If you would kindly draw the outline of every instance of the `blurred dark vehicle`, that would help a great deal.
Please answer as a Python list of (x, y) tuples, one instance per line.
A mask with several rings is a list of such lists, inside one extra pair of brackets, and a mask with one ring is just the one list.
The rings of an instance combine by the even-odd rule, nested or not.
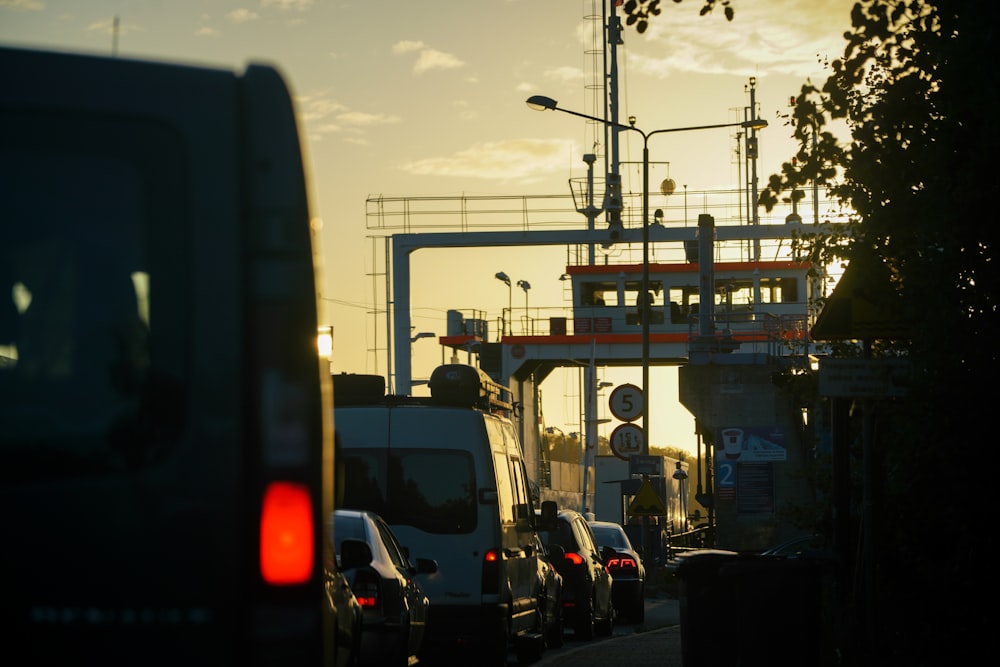
[[(543, 543), (540, 537), (536, 534), (534, 538), (535, 543), (534, 547), (538, 555), (538, 577), (539, 581), (538, 600), (539, 612), (542, 618), (542, 626), (547, 647), (556, 648), (561, 647), (564, 642), (563, 601), (563, 580), (552, 561), (553, 556)], [(555, 557), (562, 558), (564, 554), (561, 549), (555, 548)]]
[(832, 557), (833, 552), (825, 546), (821, 537), (808, 535), (793, 538), (762, 551), (760, 555), (781, 556), (792, 558), (797, 557)]
[[(541, 539), (550, 552), (554, 566), (563, 578), (563, 619), (579, 639), (590, 640), (596, 635), (612, 635), (615, 613), (612, 597), (612, 577), (605, 563), (617, 553), (608, 547), (603, 553), (599, 550), (587, 520), (577, 511), (565, 509), (559, 511), (553, 526), (540, 532)], [(558, 551), (562, 551), (562, 557), (558, 557)]]
[(336, 537), (337, 557), (362, 610), (360, 664), (393, 667), (404, 667), (417, 661), (424, 641), (429, 601), (416, 576), (422, 574), (431, 574), (437, 571), (436, 561), (417, 557), (416, 565), (412, 564), (406, 549), (401, 545), (389, 526), (376, 514), (370, 511), (337, 509), (332, 516), (333, 533)]
[(591, 521), (590, 526), (599, 548), (609, 547), (615, 550), (617, 554), (607, 561), (608, 569), (613, 579), (612, 593), (614, 607), (621, 617), (625, 617), (637, 623), (641, 623), (645, 617), (645, 568), (637, 551), (631, 543), (622, 526), (614, 522)]
[(7, 652), (36, 664), (270, 666), (348, 664), (350, 647), (336, 644), (341, 584), (322, 519), (334, 508), (332, 401), (328, 364), (319, 358), (313, 234), (300, 141), (290, 92), (277, 68), (257, 62), (242, 70), (0, 47), (0, 504), (13, 510), (5, 516), (4, 587), (0, 608)]

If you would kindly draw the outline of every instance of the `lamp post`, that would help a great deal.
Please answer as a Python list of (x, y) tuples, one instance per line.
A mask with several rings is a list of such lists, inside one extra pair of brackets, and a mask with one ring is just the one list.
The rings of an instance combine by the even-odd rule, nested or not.
[(649, 321), (650, 317), (649, 288), (649, 157), (648, 144), (649, 138), (657, 134), (729, 127), (740, 127), (758, 130), (767, 126), (766, 119), (754, 118), (740, 122), (660, 129), (646, 132), (635, 126), (635, 116), (630, 117), (628, 125), (608, 121), (604, 119), (559, 107), (557, 101), (546, 96), (536, 95), (529, 98), (526, 102), (532, 110), (555, 110), (579, 117), (610, 125), (619, 130), (629, 130), (637, 132), (643, 139), (642, 232), (642, 263), (643, 267), (640, 296), (638, 300), (641, 305), (639, 310), (642, 329), (642, 353), (643, 427), (643, 454), (648, 454), (650, 435), (650, 388), (649, 384), (650, 342)]
[[(494, 277), (504, 283), (508, 288), (508, 312), (512, 317), (512, 296), (511, 279), (503, 272), (497, 272)], [(505, 316), (503, 320), (501, 335), (507, 332), (504, 330), (506, 329), (507, 317)]]
[(528, 291), (532, 288), (529, 282), (523, 279), (517, 281), (517, 286), (523, 290), (525, 295), (525, 329), (524, 333), (525, 335), (529, 334), (528, 327), (529, 318), (528, 313), (529, 310), (528, 305)]

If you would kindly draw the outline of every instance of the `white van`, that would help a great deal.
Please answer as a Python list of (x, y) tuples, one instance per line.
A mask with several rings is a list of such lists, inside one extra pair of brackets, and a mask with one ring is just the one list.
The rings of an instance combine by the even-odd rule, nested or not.
[[(534, 659), (545, 648), (538, 605), (538, 554), (535, 548), (535, 519), (521, 448), (508, 413), (512, 408), (507, 391), (476, 367), (450, 363), (436, 369), (430, 379), (431, 397), (386, 396), (381, 378), (371, 387), (372, 376), (334, 375), (334, 392), (338, 474), (338, 507), (373, 510), (382, 516), (409, 549), (438, 562), (438, 572), (422, 580), (431, 603), (427, 624), (427, 651), (454, 655), (455, 649), (472, 648), (471, 664), (503, 665), (512, 648), (522, 660)], [(555, 503), (545, 503), (541, 515), (554, 520)]]

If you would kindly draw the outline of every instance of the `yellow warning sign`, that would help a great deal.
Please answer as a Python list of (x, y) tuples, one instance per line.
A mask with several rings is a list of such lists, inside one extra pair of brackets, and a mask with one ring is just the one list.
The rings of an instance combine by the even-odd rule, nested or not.
[(656, 492), (649, 479), (645, 479), (641, 486), (629, 505), (628, 512), (629, 516), (666, 516), (666, 511), (665, 506), (662, 500)]

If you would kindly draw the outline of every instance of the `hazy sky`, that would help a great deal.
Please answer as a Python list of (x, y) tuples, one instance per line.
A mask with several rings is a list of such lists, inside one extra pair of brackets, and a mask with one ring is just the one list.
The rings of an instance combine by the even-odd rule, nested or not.
[[(593, 92), (599, 83), (601, 2), (590, 0), (91, 0), (0, 0), (0, 44), (103, 53), (112, 52), (114, 18), (118, 17), (118, 56), (184, 61), (240, 69), (252, 60), (277, 64), (296, 97), (311, 175), (312, 215), (322, 219), (326, 286), (323, 320), (335, 327), (334, 370), (385, 373), (386, 318), (372, 314), (384, 306), (382, 233), (368, 227), (366, 200), (371, 196), (568, 195), (568, 178), (586, 175), (581, 155), (594, 151), (585, 121), (564, 114), (530, 111), (523, 102), (534, 93), (556, 98), (563, 108), (600, 115)], [(633, 114), (643, 130), (740, 121), (750, 101), (745, 87), (754, 76), (759, 114), (771, 123), (761, 134), (758, 173), (762, 182), (795, 152), (779, 116), (805, 80), (824, 81), (823, 61), (841, 55), (853, 0), (733, 0), (737, 18), (727, 23), (721, 11), (699, 17), (702, 0), (662, 1), (663, 12), (642, 37), (627, 26), (619, 53), (621, 121)], [(508, 305), (508, 289), (493, 277), (498, 270), (531, 283), (530, 308), (567, 305), (559, 277), (565, 268), (565, 249), (419, 251), (412, 260), (414, 330), (445, 335), (447, 309), (480, 310), (494, 323)], [(732, 132), (721, 130), (660, 136), (650, 141), (651, 160), (669, 162), (669, 176), (692, 190), (737, 187), (740, 180)], [(657, 409), (652, 444), (694, 448), (693, 417), (676, 403), (676, 372), (654, 371), (652, 390)], [(543, 383), (547, 424), (577, 432), (579, 404), (569, 371)], [(441, 349), (429, 338), (415, 343), (414, 378), (425, 378), (441, 359)], [(641, 161), (641, 141), (635, 133), (622, 134), (621, 160)], [(607, 370), (600, 379), (639, 384), (639, 370)], [(641, 181), (625, 173), (625, 190), (641, 191)], [(514, 307), (524, 305), (524, 292), (515, 289)]]

